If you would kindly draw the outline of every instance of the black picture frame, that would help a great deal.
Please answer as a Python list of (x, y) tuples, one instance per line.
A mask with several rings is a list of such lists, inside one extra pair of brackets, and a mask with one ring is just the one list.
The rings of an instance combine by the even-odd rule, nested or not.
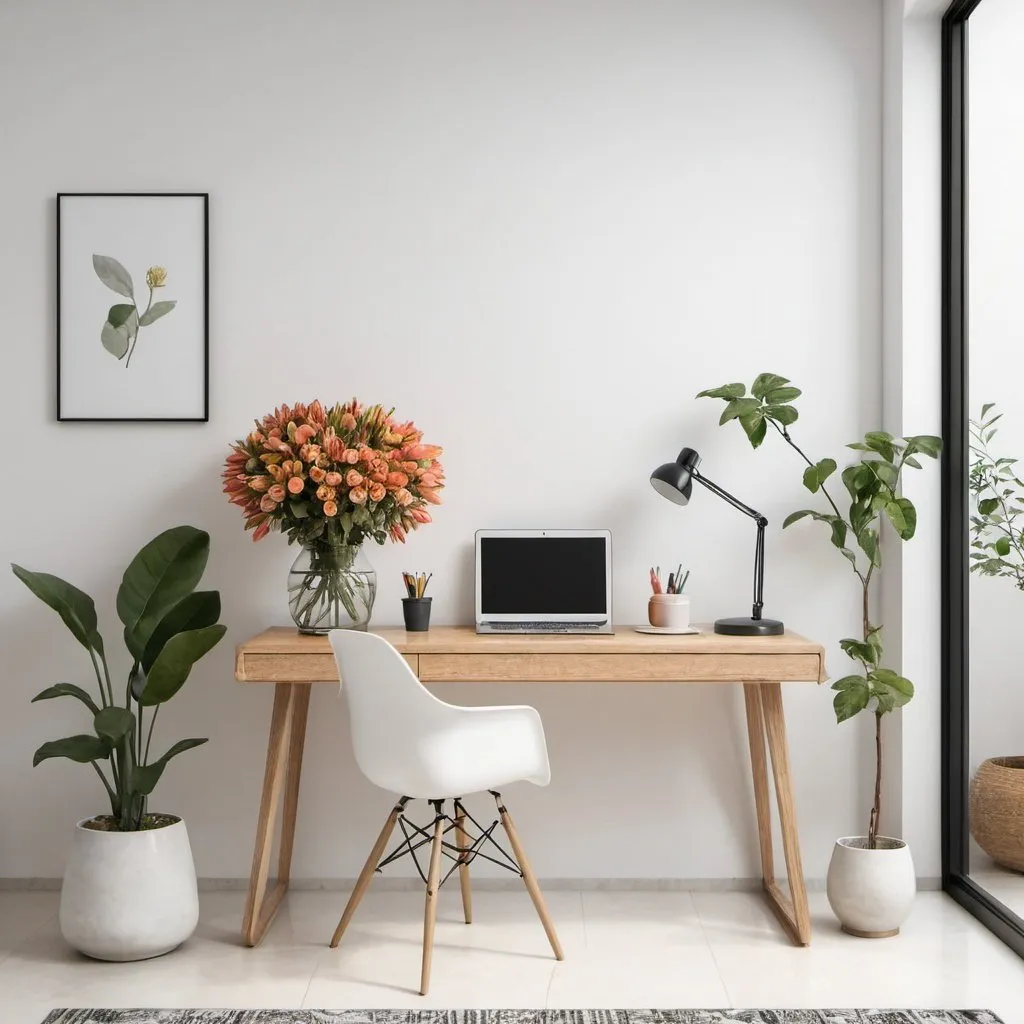
[[(56, 386), (55, 401), (57, 422), (90, 423), (207, 423), (210, 416), (209, 274), (209, 192), (61, 192), (56, 195), (56, 321), (55, 325), (56, 345)], [(93, 198), (185, 198), (202, 200), (202, 346), (202, 414), (197, 416), (94, 416), (68, 415), (62, 407), (62, 287), (61, 278), (62, 234), (61, 217), (62, 201), (67, 200)]]
[(968, 576), (969, 469), (968, 418), (968, 225), (966, 220), (968, 119), (968, 19), (984, 0), (954, 0), (942, 19), (942, 422), (943, 439), (941, 556), (942, 568), (942, 707), (942, 822), (942, 889), (1024, 958), (1024, 920), (970, 878), (969, 811), (969, 597)]

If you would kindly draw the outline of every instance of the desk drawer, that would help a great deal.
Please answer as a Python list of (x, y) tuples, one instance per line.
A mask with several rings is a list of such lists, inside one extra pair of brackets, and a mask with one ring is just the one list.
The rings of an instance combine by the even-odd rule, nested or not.
[[(239, 659), (236, 666), (236, 678), (244, 682), (301, 683), (338, 682), (337, 666), (333, 654), (263, 654), (246, 652)], [(414, 654), (403, 656), (414, 672), (418, 671), (418, 656)]]
[(459, 681), (608, 682), (722, 682), (819, 681), (820, 658), (813, 654), (658, 654), (497, 654), (442, 654), (424, 653), (419, 655), (419, 678), (425, 682)]

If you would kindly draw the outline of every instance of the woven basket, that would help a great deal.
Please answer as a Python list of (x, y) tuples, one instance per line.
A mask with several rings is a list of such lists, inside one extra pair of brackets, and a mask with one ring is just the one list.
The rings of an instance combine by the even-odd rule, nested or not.
[(1024, 756), (988, 758), (978, 768), (970, 786), (970, 828), (975, 841), (998, 864), (1019, 872), (1024, 872)]

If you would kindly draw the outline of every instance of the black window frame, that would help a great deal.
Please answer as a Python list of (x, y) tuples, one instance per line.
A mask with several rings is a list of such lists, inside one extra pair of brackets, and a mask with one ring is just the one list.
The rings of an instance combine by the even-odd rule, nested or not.
[(1024, 920), (969, 877), (969, 638), (968, 537), (969, 495), (967, 485), (969, 467), (968, 420), (968, 287), (967, 264), (968, 20), (983, 0), (954, 0), (942, 19), (942, 427), (944, 446), (942, 477), (942, 881), (944, 891), (1024, 958)]

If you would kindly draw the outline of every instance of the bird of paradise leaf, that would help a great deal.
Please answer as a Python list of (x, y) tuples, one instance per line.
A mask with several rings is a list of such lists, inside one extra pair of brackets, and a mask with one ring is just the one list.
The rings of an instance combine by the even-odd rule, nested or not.
[(128, 299), (128, 303), (118, 303), (110, 307), (106, 321), (101, 330), (102, 346), (119, 360), (124, 359), (126, 368), (130, 363), (141, 329), (150, 325), (173, 310), (177, 300), (153, 301), (154, 290), (166, 286), (167, 271), (162, 266), (151, 266), (146, 273), (146, 282), (149, 292), (146, 308), (140, 312), (134, 296), (134, 286), (131, 276), (124, 266), (111, 257), (94, 254), (92, 258), (94, 270), (101, 281), (114, 292)]

